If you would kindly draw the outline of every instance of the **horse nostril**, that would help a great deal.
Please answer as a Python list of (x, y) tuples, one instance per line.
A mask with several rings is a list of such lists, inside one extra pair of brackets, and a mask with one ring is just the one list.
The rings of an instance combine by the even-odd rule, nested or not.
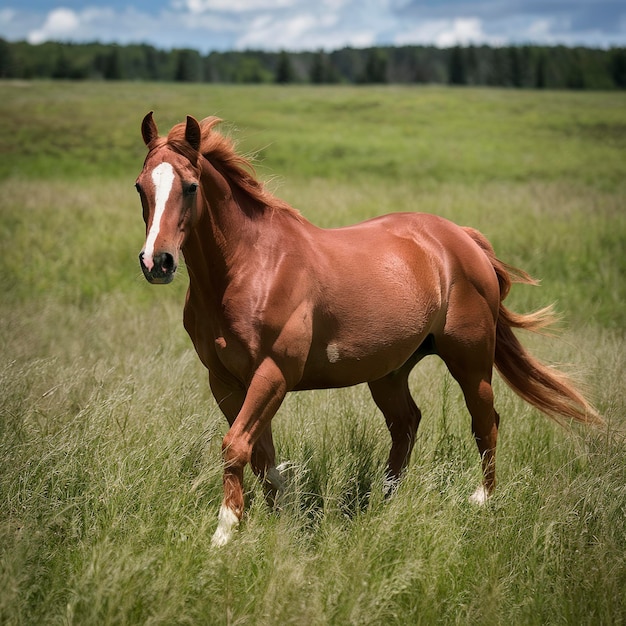
[(175, 259), (172, 254), (165, 252), (161, 252), (153, 256), (142, 252), (139, 256), (141, 268), (146, 279), (153, 284), (165, 284), (169, 283), (173, 280), (177, 267)]
[(153, 261), (156, 268), (164, 274), (168, 274), (172, 273), (175, 269), (175, 263), (174, 258), (171, 254), (166, 252), (162, 252), (153, 257)]

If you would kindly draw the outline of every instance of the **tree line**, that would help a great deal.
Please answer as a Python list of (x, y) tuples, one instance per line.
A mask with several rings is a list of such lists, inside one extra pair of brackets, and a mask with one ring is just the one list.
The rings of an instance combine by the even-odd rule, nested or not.
[(428, 46), (378, 47), (358, 49), (348, 47), (336, 51), (286, 52), (271, 52), (256, 50), (202, 53), (192, 49), (162, 50), (146, 44), (121, 46), (113, 44), (49, 42), (37, 45), (0, 39), (0, 78), (26, 79), (123, 80), (236, 83), (369, 84), (431, 84), (482, 85), (525, 88), (626, 89), (626, 48), (603, 49), (580, 47), (526, 45), (502, 47), (478, 46), (459, 46), (448, 48)]

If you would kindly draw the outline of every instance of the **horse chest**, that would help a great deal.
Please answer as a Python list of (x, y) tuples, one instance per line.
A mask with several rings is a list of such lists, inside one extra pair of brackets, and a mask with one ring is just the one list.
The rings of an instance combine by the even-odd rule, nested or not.
[(226, 334), (221, 334), (212, 340), (212, 351), (215, 356), (215, 361), (211, 369), (223, 369), (240, 381), (244, 383), (249, 379), (254, 360), (253, 356), (248, 348), (244, 346), (235, 338)]

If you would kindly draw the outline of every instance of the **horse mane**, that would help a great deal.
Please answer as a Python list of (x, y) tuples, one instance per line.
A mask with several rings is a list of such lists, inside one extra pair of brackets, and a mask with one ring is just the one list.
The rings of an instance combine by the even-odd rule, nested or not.
[[(239, 190), (251, 201), (251, 205), (261, 212), (280, 210), (291, 214), (300, 219), (300, 213), (286, 202), (273, 195), (257, 177), (253, 165), (249, 159), (237, 153), (232, 139), (214, 130), (215, 126), (222, 122), (220, 118), (212, 116), (204, 119), (200, 122), (201, 136), (200, 154), (210, 162), (227, 181), (231, 186)], [(193, 162), (197, 159), (197, 155), (185, 140), (186, 123), (181, 123), (172, 127), (165, 142), (170, 146), (187, 157)]]

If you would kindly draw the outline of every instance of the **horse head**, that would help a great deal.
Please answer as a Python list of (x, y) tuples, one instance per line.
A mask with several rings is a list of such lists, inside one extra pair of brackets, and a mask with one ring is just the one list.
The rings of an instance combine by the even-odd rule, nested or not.
[(175, 274), (181, 249), (199, 213), (198, 193), (200, 172), (197, 164), (201, 139), (200, 127), (195, 118), (188, 116), (183, 132), (181, 126), (179, 134), (171, 134), (166, 138), (160, 138), (151, 111), (143, 120), (141, 129), (144, 141), (149, 151), (142, 170), (136, 182), (136, 188), (140, 195), (143, 209), (143, 216), (146, 227), (146, 242), (139, 256), (141, 268), (147, 280), (154, 284), (171, 283)]

